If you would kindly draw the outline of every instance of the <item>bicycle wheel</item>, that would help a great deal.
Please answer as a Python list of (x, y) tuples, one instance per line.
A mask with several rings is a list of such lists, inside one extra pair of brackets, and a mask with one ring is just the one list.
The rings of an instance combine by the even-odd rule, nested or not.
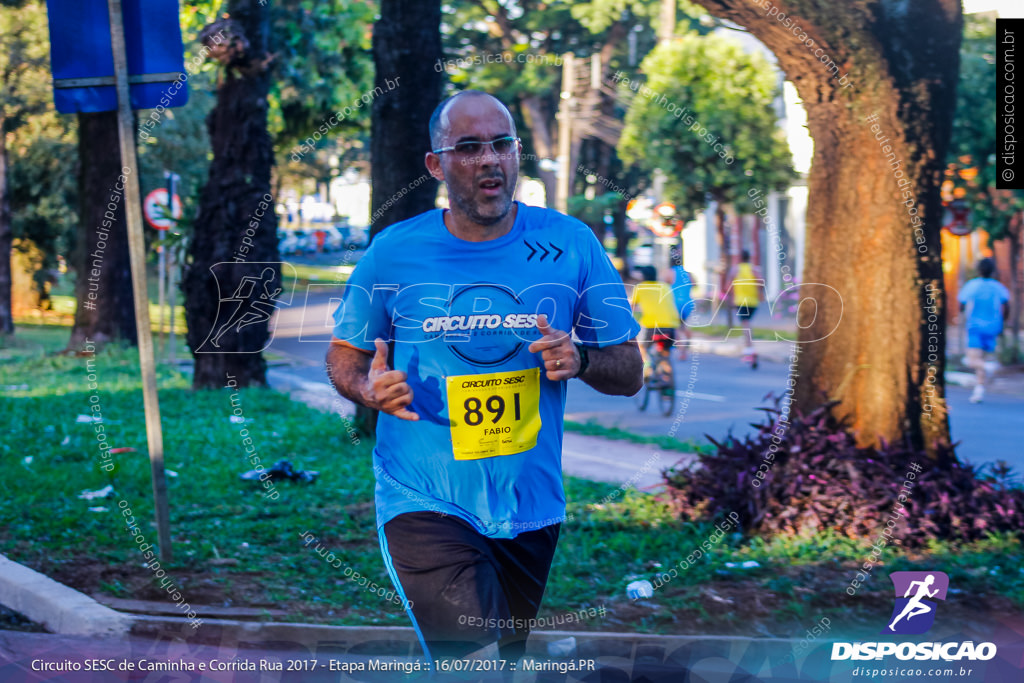
[(634, 400), (639, 411), (645, 411), (648, 404), (650, 391), (651, 391), (649, 385), (645, 383), (644, 387), (634, 396)]
[(661, 412), (666, 416), (671, 415), (674, 405), (675, 393), (674, 370), (669, 357), (665, 355), (659, 363), (657, 368), (658, 388), (658, 399)]

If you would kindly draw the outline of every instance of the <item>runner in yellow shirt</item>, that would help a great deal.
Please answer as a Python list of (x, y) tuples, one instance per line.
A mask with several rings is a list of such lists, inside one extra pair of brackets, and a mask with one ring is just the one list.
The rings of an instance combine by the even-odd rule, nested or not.
[(750, 320), (756, 311), (761, 299), (764, 283), (759, 269), (751, 264), (749, 251), (743, 250), (741, 254), (741, 262), (732, 269), (731, 278), (731, 291), (738, 318), (747, 340), (747, 344), (743, 352), (745, 360), (749, 359), (752, 368), (757, 369), (757, 355), (754, 349)]

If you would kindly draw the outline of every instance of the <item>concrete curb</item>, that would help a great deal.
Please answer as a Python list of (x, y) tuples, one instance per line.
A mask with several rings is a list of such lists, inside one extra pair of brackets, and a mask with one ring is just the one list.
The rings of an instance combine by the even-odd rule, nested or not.
[[(223, 644), (233, 642), (267, 642), (300, 644), (309, 647), (322, 643), (330, 643), (331, 647), (343, 652), (357, 650), (361, 654), (401, 657), (422, 657), (422, 650), (412, 627), (341, 626), (300, 623), (248, 622), (232, 620), (204, 619), (197, 630), (191, 630), (190, 620), (180, 617), (135, 616), (131, 635), (151, 637), (163, 635), (179, 636), (185, 634), (190, 641)], [(549, 658), (594, 657), (632, 657), (640, 648), (659, 647), (668, 651), (689, 645), (713, 643), (743, 645), (754, 643), (763, 646), (792, 646), (800, 639), (736, 636), (659, 635), (590, 631), (532, 631), (526, 653)]]
[(127, 634), (131, 628), (132, 618), (102, 605), (86, 595), (59, 583), (0, 554), (0, 603), (57, 634), (102, 637), (115, 637)]
[[(193, 620), (180, 617), (125, 614), (106, 607), (89, 597), (20, 564), (0, 554), (0, 603), (59, 635), (110, 639), (129, 636), (156, 637), (165, 636), (182, 637), (191, 642), (224, 645), (228, 643), (294, 643), (308, 646), (327, 644), (343, 652), (401, 657), (422, 657), (422, 652), (414, 628), (387, 626), (343, 626), (303, 623), (261, 622), (208, 618), (202, 620), (198, 628), (193, 628)], [(551, 658), (592, 657), (631, 657), (642, 647), (659, 647), (669, 650), (700, 643), (779, 645), (797, 643), (794, 639), (728, 636), (657, 635), (590, 631), (532, 631), (527, 654)]]

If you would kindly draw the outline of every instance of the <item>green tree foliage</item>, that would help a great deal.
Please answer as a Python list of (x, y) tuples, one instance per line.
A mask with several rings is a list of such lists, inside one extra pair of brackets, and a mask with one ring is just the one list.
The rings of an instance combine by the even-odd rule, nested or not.
[[(995, 21), (990, 17), (969, 15), (965, 17), (964, 38), (961, 49), (961, 65), (957, 93), (957, 106), (951, 143), (948, 155), (948, 175), (958, 187), (967, 189), (965, 197), (970, 207), (972, 224), (987, 231), (993, 239), (1000, 239), (1006, 236), (1011, 217), (1024, 209), (1024, 192), (996, 189), (996, 88)], [(967, 178), (960, 176), (965, 169), (973, 169), (965, 174)]]
[[(369, 106), (352, 107), (372, 86), (372, 62), (368, 53), (374, 9), (371, 3), (337, 0), (326, 2), (293, 0), (272, 3), (270, 45), (272, 84), (268, 99), (268, 129), (273, 139), (279, 173), (287, 184), (329, 177), (328, 157), (338, 156), (344, 164), (355, 156), (344, 152), (354, 145), (346, 140), (351, 137), (358, 148), (369, 127)], [(222, 75), (213, 59), (197, 64), (194, 60), (208, 53), (197, 40), (199, 31), (219, 18), (220, 2), (202, 0), (182, 3), (181, 20), (185, 45), (185, 62), (189, 75), (189, 101), (185, 106), (167, 111), (147, 139), (140, 141), (141, 178), (144, 192), (164, 185), (163, 169), (172, 170), (181, 176), (180, 190), (186, 217), (194, 214), (198, 191), (205, 181), (210, 158), (206, 119), (215, 102), (214, 92)], [(349, 106), (351, 114), (331, 125), (331, 116)], [(140, 123), (152, 114), (152, 110), (139, 111)], [(345, 136), (346, 142), (335, 143), (338, 136)]]
[(67, 253), (73, 248), (77, 221), (76, 152), (76, 128), (73, 117), (58, 115), (51, 110), (32, 118), (16, 134), (10, 171), (9, 186), (12, 208), (12, 225), (15, 238), (31, 240), (42, 252), (45, 258), (41, 265), (45, 269), (52, 269), (58, 266), (58, 255)]
[(633, 96), (618, 150), (623, 159), (649, 170), (659, 168), (666, 174), (666, 197), (675, 203), (680, 214), (688, 218), (706, 205), (708, 196), (721, 204), (735, 204), (742, 209), (748, 190), (756, 187), (765, 191), (785, 189), (794, 177), (790, 153), (773, 107), (779, 89), (776, 73), (764, 57), (745, 52), (739, 42), (714, 34), (703, 36), (690, 31), (667, 44), (657, 46), (640, 66), (647, 82), (620, 80), (620, 90)]
[(41, 269), (34, 274), (38, 280), (43, 271), (55, 267), (57, 250), (65, 247), (74, 221), (75, 183), (73, 125), (67, 117), (58, 117), (52, 105), (45, 6), (39, 2), (7, 3), (0, 7), (0, 157), (0, 305), (0, 333), (12, 332), (10, 255), (13, 239), (23, 245), (34, 244), (42, 258), (33, 265)]
[[(601, 54), (603, 70), (600, 83), (586, 107), (585, 116), (594, 115), (593, 108), (605, 103), (612, 118), (622, 118), (612, 99), (599, 96), (602, 90), (609, 91), (607, 80), (614, 71), (635, 72), (639, 60), (655, 46), (659, 1), (626, 2), (622, 0), (599, 0), (551, 3), (528, 0), (464, 0), (450, 4), (442, 28), (447, 59), (443, 66), (456, 89), (476, 88), (492, 93), (511, 107), (524, 141), (523, 172), (543, 179), (550, 195), (554, 187), (554, 175), (537, 167), (538, 160), (556, 156), (556, 117), (562, 85), (561, 56), (570, 52), (583, 59)], [(687, 2), (679, 2), (678, 21), (694, 29), (700, 26), (698, 17), (708, 15)], [(605, 162), (599, 170), (605, 175), (611, 167)], [(584, 89), (590, 87), (589, 81), (576, 84)]]
[[(272, 3), (270, 42), (270, 52), (274, 61), (274, 83), (270, 96), (269, 128), (277, 148), (282, 152), (318, 131), (323, 136), (369, 129), (370, 109), (360, 98), (373, 88), (373, 66), (369, 51), (376, 4), (358, 0), (285, 0)], [(351, 114), (340, 119), (334, 128), (325, 127), (325, 119), (349, 106)]]

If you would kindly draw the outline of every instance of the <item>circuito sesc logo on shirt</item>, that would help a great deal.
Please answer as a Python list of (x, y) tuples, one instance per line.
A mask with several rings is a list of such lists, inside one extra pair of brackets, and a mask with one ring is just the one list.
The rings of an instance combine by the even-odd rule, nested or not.
[(525, 302), (508, 287), (489, 283), (478, 283), (454, 288), (447, 304), (448, 315), (427, 317), (422, 323), (422, 329), (428, 339), (442, 338), (452, 353), (468, 363), (483, 367), (500, 366), (516, 355), (529, 340), (540, 335), (535, 332), (537, 312), (528, 312)]

